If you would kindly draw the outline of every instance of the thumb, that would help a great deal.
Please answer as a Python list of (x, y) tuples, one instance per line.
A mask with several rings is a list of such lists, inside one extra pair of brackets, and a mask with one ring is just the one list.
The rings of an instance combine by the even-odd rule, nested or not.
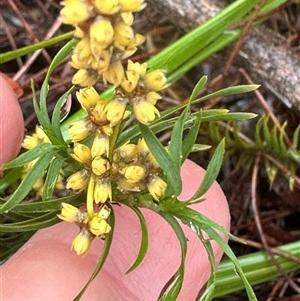
[(20, 150), (24, 132), (24, 123), (21, 109), (18, 103), (16, 96), (11, 88), (5, 79), (0, 75), (0, 168), (5, 163), (9, 161), (15, 157)]

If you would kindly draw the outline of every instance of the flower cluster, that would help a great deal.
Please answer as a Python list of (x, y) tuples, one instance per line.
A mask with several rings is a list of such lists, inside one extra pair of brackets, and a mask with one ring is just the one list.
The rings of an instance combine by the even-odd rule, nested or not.
[[(62, 204), (62, 212), (59, 216), (62, 220), (75, 223), (80, 227), (80, 232), (73, 242), (73, 247), (78, 254), (83, 254), (87, 252), (95, 236), (103, 237), (110, 231), (110, 227), (106, 220), (110, 215), (109, 203), (114, 200), (114, 188), (123, 192), (133, 190), (148, 191), (155, 201), (159, 201), (164, 195), (167, 185), (162, 176), (162, 170), (142, 138), (136, 144), (128, 142), (116, 149), (115, 144), (115, 139), (119, 134), (120, 125), (127, 116), (132, 113), (138, 121), (144, 124), (150, 124), (160, 113), (155, 106), (157, 101), (162, 98), (158, 92), (167, 87), (167, 80), (163, 70), (157, 70), (147, 71), (147, 64), (128, 61), (126, 71), (120, 61), (126, 59), (134, 53), (139, 45), (144, 42), (144, 37), (134, 32), (131, 26), (133, 22), (133, 13), (143, 9), (146, 5), (143, 0), (64, 0), (61, 12), (62, 22), (75, 26), (75, 36), (79, 41), (72, 53), (71, 64), (77, 71), (73, 78), (73, 83), (82, 87), (76, 94), (78, 100), (86, 113), (86, 117), (70, 124), (68, 132), (69, 138), (73, 144), (71, 154), (79, 167), (67, 180), (67, 188), (77, 192), (87, 191), (86, 204), (86, 211), (83, 212), (69, 204)], [(109, 102), (101, 98), (93, 86), (99, 80), (112, 84), (115, 88), (114, 94)]]
[(144, 37), (139, 34), (135, 34), (132, 28), (133, 18), (133, 13), (142, 10), (146, 5), (143, 0), (136, 0), (132, 1), (122, 0), (66, 0), (62, 2), (63, 8), (61, 11), (61, 16), (63, 23), (70, 24), (75, 27), (75, 37), (79, 38), (80, 40), (73, 52), (71, 60), (71, 65), (78, 70), (73, 79), (73, 83), (84, 87), (94, 85), (100, 77), (104, 82), (108, 82), (116, 86), (120, 84), (123, 78), (124, 74), (123, 68), (120, 61), (129, 57), (136, 51), (137, 47), (144, 42)]

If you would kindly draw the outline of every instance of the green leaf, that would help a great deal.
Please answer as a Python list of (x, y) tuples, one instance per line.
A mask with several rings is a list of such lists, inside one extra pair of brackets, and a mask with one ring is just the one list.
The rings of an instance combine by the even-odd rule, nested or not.
[(7, 171), (1, 179), (0, 177), (0, 195), (3, 195), (6, 189), (12, 186), (16, 181), (20, 179), (21, 175), (22, 175), (23, 167), (16, 167), (12, 169), (11, 168), (8, 172)]
[(44, 200), (48, 200), (52, 198), (56, 185), (58, 178), (60, 174), (63, 163), (64, 163), (65, 159), (61, 158), (55, 158), (50, 164), (50, 165), (47, 171), (47, 175), (44, 184), (44, 186), (42, 198)]
[(176, 300), (180, 292), (182, 286), (185, 268), (185, 262), (187, 247), (186, 238), (184, 233), (180, 225), (176, 219), (170, 214), (166, 212), (162, 211), (159, 211), (158, 214), (162, 216), (170, 225), (173, 229), (179, 241), (181, 249), (181, 262), (179, 267), (177, 271), (173, 277), (172, 278), (174, 279), (168, 286), (162, 297), (158, 300), (161, 301), (171, 301)]
[(112, 241), (115, 224), (115, 218), (113, 210), (112, 209), (109, 217), (107, 221), (111, 227), (111, 230), (105, 237), (104, 245), (102, 253), (98, 263), (90, 278), (84, 287), (80, 292), (74, 299), (73, 301), (79, 301), (92, 281), (94, 280), (102, 268), (108, 256)]
[[(133, 206), (129, 206), (137, 215), (139, 219), (141, 228), (141, 242), (139, 252), (134, 263), (132, 265), (127, 271), (126, 274), (130, 273), (131, 272), (138, 267), (145, 257), (146, 254), (148, 249), (148, 231), (145, 219), (142, 213), (139, 209), (139, 208)], [(127, 205), (124, 203), (123, 203), (123, 204)]]
[(259, 88), (259, 85), (240, 85), (238, 86), (230, 87), (219, 90), (213, 93), (207, 95), (198, 99), (194, 100), (194, 103), (201, 102), (202, 102), (209, 99), (220, 97), (228, 96), (246, 93), (249, 92), (251, 92)]
[(44, 228), (49, 227), (55, 224), (59, 221), (59, 219), (56, 215), (56, 214), (51, 212), (32, 219), (19, 222), (3, 224), (0, 224), (0, 232), (16, 232), (35, 231)]
[(172, 159), (163, 146), (148, 126), (139, 123), (140, 130), (143, 137), (149, 149), (165, 173), (167, 178), (170, 185), (167, 189), (166, 195), (171, 194), (177, 196), (179, 195), (182, 189), (182, 183), (180, 175)]
[(189, 201), (189, 202), (193, 200), (197, 199), (204, 195), (208, 190), (216, 179), (219, 173), (222, 164), (225, 151), (225, 140), (223, 139), (219, 144), (216, 149), (209, 164), (202, 182), (200, 186), (194, 195)]
[(20, 155), (16, 158), (8, 163), (4, 164), (2, 168), (5, 169), (10, 169), (19, 167), (24, 165), (36, 159), (41, 157), (50, 152), (54, 153), (53, 151), (57, 148), (51, 144), (47, 143), (42, 143), (44, 144), (40, 144), (33, 148)]
[(208, 77), (206, 76), (202, 76), (195, 86), (192, 92), (189, 100), (189, 104), (193, 102), (196, 98), (197, 96), (204, 87), (206, 85)]
[(215, 240), (219, 245), (234, 265), (236, 272), (239, 276), (243, 283), (248, 295), (250, 301), (257, 301), (257, 299), (250, 284), (245, 275), (235, 255), (231, 249), (228, 245), (216, 230), (223, 231), (221, 232), (229, 233), (225, 229), (208, 218), (196, 211), (190, 208), (186, 207), (173, 213), (177, 218), (181, 219), (182, 222), (186, 224), (195, 232), (195, 227), (204, 231), (209, 235), (209, 238)]
[(64, 40), (72, 38), (74, 34), (74, 32), (72, 31), (52, 38), (48, 40), (43, 41), (27, 46), (20, 48), (1, 54), (0, 55), (0, 64), (3, 64), (10, 61), (15, 59), (33, 52), (40, 49), (43, 49), (50, 46), (58, 43)]
[[(202, 111), (200, 110), (194, 122), (194, 124), (184, 139), (182, 143), (182, 154), (181, 163), (183, 163), (191, 152), (196, 150), (195, 142), (197, 138), (199, 133), (199, 129), (201, 124), (202, 115)], [(200, 148), (204, 149), (198, 145), (197, 152)]]
[(189, 111), (189, 107), (186, 107), (177, 120), (174, 125), (174, 127), (172, 131), (170, 140), (169, 145), (169, 153), (172, 159), (174, 164), (174, 168), (175, 168), (178, 174), (180, 174), (180, 170), (182, 159), (182, 143), (184, 127), (185, 123), (188, 118)]
[(298, 149), (299, 138), (300, 136), (300, 123), (299, 125), (296, 129), (293, 135), (293, 147), (295, 150)]
[(35, 202), (27, 202), (21, 203), (14, 207), (10, 212), (26, 214), (31, 213), (36, 213), (40, 214), (41, 213), (56, 212), (61, 210), (61, 204), (62, 202), (71, 204), (72, 205), (78, 207), (86, 202), (86, 193), (76, 193), (78, 194), (74, 194), (61, 198), (48, 200)]
[(66, 102), (68, 96), (71, 94), (75, 87), (73, 86), (65, 93), (60, 97), (55, 106), (53, 111), (52, 118), (52, 129), (53, 133), (56, 137), (56, 138), (60, 140), (62, 145), (67, 146), (64, 139), (62, 135), (61, 128), (61, 121), (60, 123), (61, 117), (61, 111)]
[(13, 208), (19, 204), (26, 196), (30, 191), (32, 188), (34, 184), (43, 174), (50, 163), (53, 157), (54, 153), (53, 149), (52, 151), (46, 153), (44, 156), (40, 157), (36, 163), (27, 174), (19, 186), (15, 191), (11, 197), (7, 201), (4, 205), (2, 205), (0, 209), (0, 213), (11, 210)]

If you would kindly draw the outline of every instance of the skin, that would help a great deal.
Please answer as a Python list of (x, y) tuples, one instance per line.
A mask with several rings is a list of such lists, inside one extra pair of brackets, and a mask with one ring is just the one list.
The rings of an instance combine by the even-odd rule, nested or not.
[[(141, 209), (147, 221), (149, 236), (149, 246), (147, 255), (139, 267), (129, 274), (125, 274), (134, 261), (138, 252), (141, 238), (139, 222), (135, 214), (127, 207), (115, 205), (116, 224), (113, 242), (108, 258), (102, 270), (87, 290), (82, 300), (96, 301), (127, 301), (151, 301), (156, 300), (165, 284), (174, 274), (180, 263), (180, 247), (174, 232), (166, 222), (156, 214), (146, 209)], [(73, 300), (88, 280), (98, 261), (103, 245), (103, 240), (95, 239), (88, 254), (84, 256), (77, 256), (70, 246), (79, 229), (75, 225), (63, 222), (49, 228), (39, 231), (10, 259), (0, 267), (1, 298), (8, 301), (17, 300), (45, 301), (56, 300), (60, 301)], [(180, 295), (177, 300), (194, 301), (199, 291), (205, 284), (210, 274), (210, 267), (205, 249), (197, 237), (187, 226), (182, 225), (187, 238), (188, 248), (184, 283)], [(2, 78), (0, 98), (4, 118), (1, 119), (0, 143), (1, 147), (1, 164), (12, 158), (18, 152), (21, 141), (23, 128), (23, 120), (14, 95), (8, 88)], [(218, 184), (214, 183), (212, 187), (205, 195), (206, 200), (192, 207), (228, 229), (230, 220), (227, 202), (223, 193)], [(203, 169), (191, 161), (186, 161), (182, 169), (183, 189), (180, 199), (185, 200), (192, 196), (198, 187), (205, 173)], [(213, 242), (216, 263), (220, 261), (223, 251)]]

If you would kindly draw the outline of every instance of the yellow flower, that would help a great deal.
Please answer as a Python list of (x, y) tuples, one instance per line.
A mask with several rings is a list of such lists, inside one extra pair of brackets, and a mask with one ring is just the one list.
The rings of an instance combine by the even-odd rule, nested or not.
[(72, 249), (74, 249), (77, 254), (77, 255), (81, 255), (86, 254), (89, 250), (90, 249), (91, 243), (94, 238), (93, 234), (88, 231), (87, 229), (83, 228), (82, 228), (80, 232), (75, 238), (72, 243)]
[(110, 225), (103, 219), (97, 215), (93, 217), (89, 223), (89, 228), (90, 232), (97, 236), (100, 236), (109, 233), (111, 229)]
[(138, 149), (139, 157), (146, 158), (146, 157), (150, 152), (150, 151), (147, 145), (145, 140), (142, 138), (143, 139), (139, 139), (137, 146)]
[(133, 24), (134, 18), (132, 13), (130, 12), (123, 12), (122, 14), (121, 12), (121, 17), (123, 21), (126, 25), (131, 26)]
[(104, 154), (107, 156), (108, 156), (109, 150), (109, 139), (107, 135), (105, 134), (101, 134), (97, 133), (95, 136), (92, 146), (91, 150), (91, 154), (93, 158), (97, 156), (100, 156)]
[(105, 84), (108, 82), (115, 86), (116, 86), (120, 85), (124, 77), (124, 70), (120, 60), (115, 60), (117, 61), (111, 62), (111, 63), (107, 69), (102, 74), (103, 80)]
[(135, 97), (133, 100), (133, 109), (135, 116), (138, 120), (139, 121), (144, 124), (148, 124), (154, 120), (155, 119), (155, 115), (160, 116), (160, 114), (157, 108), (149, 102), (141, 97)]
[(113, 47), (109, 47), (109, 48), (104, 50), (100, 48), (98, 48), (94, 49), (94, 56), (91, 60), (90, 63), (90, 67), (96, 71), (97, 71), (99, 75), (108, 68), (111, 60)]
[(163, 196), (167, 187), (167, 186), (166, 182), (162, 180), (159, 176), (155, 175), (149, 177), (148, 181), (146, 184), (148, 190), (154, 199), (157, 200)]
[(144, 81), (146, 89), (152, 91), (159, 91), (167, 87), (168, 86), (167, 82), (167, 78), (165, 77), (164, 72), (164, 71), (159, 69), (150, 72), (145, 75)]
[(61, 220), (72, 223), (79, 223), (79, 224), (88, 222), (88, 218), (86, 213), (85, 212), (81, 212), (79, 209), (72, 205), (67, 203), (62, 203), (61, 206), (61, 214), (56, 215), (61, 219)]
[(110, 179), (108, 178), (102, 178), (96, 177), (96, 179), (94, 191), (94, 200), (96, 204), (103, 203), (104, 203), (108, 200), (107, 199), (111, 200), (112, 198), (112, 193)]
[(88, 112), (96, 106), (98, 101), (102, 100), (96, 90), (92, 87), (91, 87), (89, 88), (80, 89), (78, 93), (77, 91), (76, 94), (78, 100), (83, 108)]
[(133, 184), (138, 182), (143, 179), (146, 173), (145, 169), (143, 167), (136, 165), (130, 165), (132, 166), (125, 167), (122, 171), (128, 183)]
[(123, 51), (125, 50), (126, 46), (128, 46), (130, 42), (134, 37), (134, 33), (133, 29), (129, 26), (122, 22), (118, 22), (114, 28), (114, 47), (115, 47), (120, 50)]
[(117, 149), (115, 150), (114, 157), (114, 161), (118, 161), (120, 156), (125, 162), (128, 162), (132, 160), (136, 157), (138, 150), (137, 146), (135, 144), (131, 144), (128, 142), (127, 142)]
[(93, 3), (93, 4), (100, 13), (106, 15), (111, 15), (117, 13), (120, 9), (119, 0), (108, 0), (110, 1), (104, 0), (94, 0)]
[(85, 1), (77, 0), (67, 0), (60, 3), (65, 6), (60, 12), (62, 21), (63, 23), (68, 24), (75, 25), (80, 23), (86, 20), (90, 17), (91, 11), (89, 6)]
[(79, 190), (79, 191), (83, 190), (87, 188), (90, 176), (90, 174), (87, 170), (83, 169), (83, 170), (77, 172), (73, 174), (67, 179), (67, 183), (66, 188), (75, 190)]
[(136, 12), (141, 10), (146, 7), (146, 3), (144, 3), (144, 0), (130, 0), (132, 1), (124, 0), (119, 0), (119, 4), (121, 5), (121, 11), (124, 12)]
[(97, 129), (96, 125), (91, 122), (88, 118), (84, 118), (86, 119), (79, 120), (74, 122), (69, 125), (68, 133), (69, 139), (73, 141), (74, 142), (80, 141), (84, 139)]
[(93, 159), (92, 164), (92, 169), (93, 173), (99, 176), (103, 174), (110, 169), (110, 164), (108, 160), (101, 157), (102, 156), (97, 156)]
[(74, 153), (70, 155), (76, 160), (84, 165), (89, 164), (91, 160), (91, 152), (90, 148), (83, 144), (77, 143), (75, 143), (73, 149), (73, 151)]
[(110, 126), (113, 127), (117, 125), (123, 118), (125, 111), (127, 103), (126, 99), (122, 99), (124, 98), (120, 95), (119, 97), (118, 95), (108, 103), (105, 108), (106, 116), (107, 120), (110, 121)]
[(109, 19), (103, 18), (99, 18), (94, 21), (90, 27), (89, 32), (90, 37), (91, 41), (91, 48), (93, 53), (97, 58), (98, 49), (104, 49), (110, 45), (113, 41), (114, 34), (114, 30), (112, 25)]
[(92, 57), (92, 54), (90, 46), (90, 39), (87, 37), (83, 37), (75, 47), (73, 51), (73, 54), (71, 58), (71, 66), (77, 69), (85, 69), (88, 65)]
[(152, 103), (150, 104), (155, 105), (157, 101), (158, 100), (162, 98), (161, 95), (153, 91), (147, 93), (146, 98), (147, 102)]
[(82, 87), (88, 87), (92, 86), (96, 83), (98, 79), (98, 76), (97, 72), (91, 69), (79, 69), (75, 74), (72, 79), (72, 84), (81, 86)]

